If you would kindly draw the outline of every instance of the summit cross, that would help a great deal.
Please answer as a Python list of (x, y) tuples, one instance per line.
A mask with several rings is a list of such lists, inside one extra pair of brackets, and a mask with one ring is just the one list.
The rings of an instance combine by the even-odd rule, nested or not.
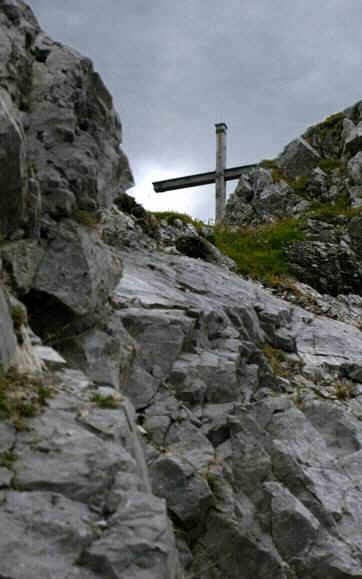
[(168, 191), (215, 183), (215, 223), (219, 224), (223, 221), (225, 212), (226, 194), (226, 182), (232, 180), (238, 179), (244, 173), (257, 165), (253, 164), (245, 165), (226, 169), (226, 147), (227, 125), (224, 123), (216, 123), (216, 171), (197, 174), (155, 182), (153, 182), (154, 192), (161, 193)]

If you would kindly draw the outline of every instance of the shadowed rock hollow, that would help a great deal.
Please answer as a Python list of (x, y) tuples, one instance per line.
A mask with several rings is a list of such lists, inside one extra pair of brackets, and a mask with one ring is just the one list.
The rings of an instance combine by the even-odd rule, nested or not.
[[(231, 271), (234, 264), (205, 239), (209, 231), (181, 221), (158, 223), (124, 192), (132, 182), (127, 160), (119, 148), (120, 124), (109, 94), (88, 59), (48, 38), (40, 29), (28, 7), (18, 0), (0, 0), (0, 202), (1, 206), (0, 283), (0, 576), (9, 579), (325, 579), (362, 579), (361, 529), (362, 525), (362, 348), (361, 333), (362, 299), (357, 293), (333, 296), (300, 283), (300, 293), (307, 298), (304, 308)], [(313, 131), (282, 153), (279, 164), (289, 181), (296, 177), (300, 163), (313, 172), (322, 155), (345, 156), (350, 170), (349, 192), (358, 198), (360, 108), (353, 107), (344, 126), (345, 140), (339, 144), (336, 125), (317, 138)], [(289, 214), (288, 208), (311, 202), (290, 191), (288, 181), (273, 184), (272, 169), (260, 168), (239, 186), (233, 199), (247, 195), (254, 212), (261, 194), (277, 200), (265, 206), (262, 221)], [(355, 252), (350, 258), (360, 267), (358, 215), (345, 225)], [(331, 186), (321, 186), (320, 195), (332, 196)], [(308, 263), (294, 261), (308, 275)], [(323, 258), (332, 271), (335, 263)]]

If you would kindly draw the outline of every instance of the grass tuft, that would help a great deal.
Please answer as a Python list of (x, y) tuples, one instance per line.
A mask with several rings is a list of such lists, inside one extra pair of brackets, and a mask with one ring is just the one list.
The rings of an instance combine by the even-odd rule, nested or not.
[(103, 409), (118, 409), (119, 407), (119, 400), (118, 400), (114, 397), (110, 395), (105, 396), (105, 395), (98, 394), (94, 394), (91, 399), (92, 402), (96, 403), (97, 406)]
[(53, 390), (44, 384), (43, 380), (37, 377), (19, 373), (16, 369), (12, 368), (6, 373), (0, 367), (0, 420), (7, 420), (19, 430), (25, 430), (26, 426), (23, 419), (33, 417), (40, 413), (42, 409), (46, 404), (47, 399), (53, 396)]
[(335, 394), (337, 399), (341, 401), (350, 400), (348, 399), (353, 398), (353, 390), (350, 385), (344, 384), (340, 382), (339, 381), (336, 385), (336, 387)]
[(15, 462), (18, 458), (18, 456), (14, 451), (9, 448), (0, 453), (0, 467), (6, 468), (10, 470), (12, 470)]
[(91, 211), (77, 209), (72, 213), (71, 218), (75, 221), (81, 224), (85, 225), (90, 228), (96, 228), (96, 227), (99, 223), (99, 216)]
[(14, 331), (16, 336), (18, 340), (21, 338), (21, 327), (27, 323), (27, 317), (24, 309), (19, 305), (17, 305), (11, 308), (11, 316), (13, 323)]
[(214, 228), (214, 243), (222, 253), (226, 254), (235, 261), (239, 273), (267, 283), (272, 281), (276, 277), (287, 276), (288, 268), (282, 250), (289, 244), (304, 239), (301, 220), (289, 218), (276, 223), (254, 227), (234, 229), (222, 226)]
[(343, 160), (339, 159), (331, 158), (325, 158), (320, 161), (318, 165), (320, 169), (327, 173), (329, 173), (335, 170), (338, 170), (343, 173), (346, 169), (346, 164)]

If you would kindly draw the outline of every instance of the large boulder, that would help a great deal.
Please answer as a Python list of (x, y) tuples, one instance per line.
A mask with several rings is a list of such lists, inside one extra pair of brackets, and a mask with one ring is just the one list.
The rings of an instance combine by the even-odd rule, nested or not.
[(62, 223), (59, 227), (57, 236), (50, 244), (40, 263), (33, 285), (33, 289), (56, 298), (76, 314), (81, 315), (93, 312), (104, 304), (110, 293), (115, 287), (122, 273), (122, 259), (100, 240), (96, 232), (85, 225), (81, 225), (69, 220)]
[(278, 165), (285, 173), (290, 178), (294, 178), (299, 175), (304, 175), (309, 173), (320, 161), (320, 155), (304, 138), (299, 137), (287, 145), (281, 154), (278, 158)]

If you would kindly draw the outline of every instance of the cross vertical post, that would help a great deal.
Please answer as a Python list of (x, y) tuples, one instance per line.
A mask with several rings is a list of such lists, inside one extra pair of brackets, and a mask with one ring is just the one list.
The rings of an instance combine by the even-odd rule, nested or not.
[(219, 123), (215, 125), (216, 129), (216, 144), (217, 148), (216, 153), (216, 177), (215, 181), (216, 185), (215, 194), (215, 222), (220, 224), (223, 220), (225, 211), (226, 195), (225, 168), (226, 170), (226, 143), (227, 125), (224, 123)]

